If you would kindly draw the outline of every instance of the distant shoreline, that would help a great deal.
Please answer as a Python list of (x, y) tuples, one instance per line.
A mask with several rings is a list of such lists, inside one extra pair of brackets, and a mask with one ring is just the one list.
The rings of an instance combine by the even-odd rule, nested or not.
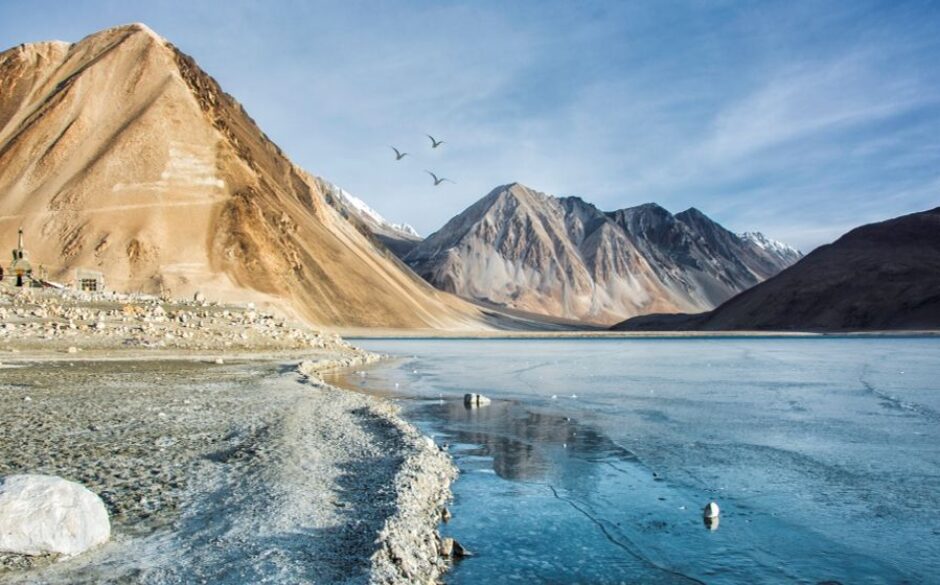
[(877, 331), (855, 332), (804, 332), (766, 331), (712, 331), (706, 332), (692, 331), (647, 332), (597, 331), (448, 331), (426, 330), (390, 330), (386, 329), (364, 330), (343, 330), (338, 331), (346, 340), (369, 339), (530, 339), (724, 339), (736, 339), (827, 338), (925, 338), (940, 337), (940, 331)]

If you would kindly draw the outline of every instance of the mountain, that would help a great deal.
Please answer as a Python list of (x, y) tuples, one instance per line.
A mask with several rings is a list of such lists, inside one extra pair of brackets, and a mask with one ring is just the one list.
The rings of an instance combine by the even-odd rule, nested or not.
[(776, 276), (736, 296), (710, 312), (697, 315), (649, 315), (628, 320), (615, 326), (616, 330), (723, 330), (844, 331), (940, 329), (940, 208), (856, 228), (833, 243), (819, 248)]
[(420, 235), (412, 226), (402, 223), (393, 223), (387, 220), (380, 214), (369, 206), (362, 200), (339, 187), (320, 179), (318, 183), (326, 195), (328, 202), (340, 208), (347, 219), (351, 217), (363, 224), (374, 237), (397, 256), (402, 257), (412, 250), (422, 239)]
[(802, 257), (802, 253), (795, 248), (784, 243), (768, 238), (763, 234), (759, 232), (743, 232), (739, 237), (764, 251), (777, 256), (790, 264), (794, 263)]
[(771, 242), (761, 234), (754, 234), (750, 237), (741, 237), (726, 229), (695, 208), (673, 215), (659, 205), (650, 203), (606, 214), (623, 229), (634, 244), (648, 260), (658, 277), (669, 289), (688, 297), (699, 311), (714, 307), (741, 291), (751, 287), (787, 267), (800, 257), (799, 252), (783, 245), (777, 249), (756, 242)]
[(789, 264), (786, 258), (729, 232), (694, 209), (675, 216), (653, 204), (607, 213), (576, 197), (556, 198), (515, 183), (498, 187), (418, 245), (404, 259), (416, 272), (440, 289), (483, 302), (541, 314), (610, 324), (628, 316), (653, 312), (700, 311), (713, 306)]
[(53, 42), (19, 45), (0, 54), (0, 232), (10, 249), (22, 224), (34, 264), (43, 264), (52, 280), (70, 280), (78, 267), (103, 270), (108, 286), (117, 290), (190, 295), (199, 290), (211, 299), (268, 302), (314, 323), (337, 326), (460, 327), (476, 322), (478, 309), (431, 288), (379, 245), (330, 198), (322, 183), (298, 167), (260, 130), (244, 109), (190, 58), (142, 24), (132, 24), (99, 32), (73, 44)]

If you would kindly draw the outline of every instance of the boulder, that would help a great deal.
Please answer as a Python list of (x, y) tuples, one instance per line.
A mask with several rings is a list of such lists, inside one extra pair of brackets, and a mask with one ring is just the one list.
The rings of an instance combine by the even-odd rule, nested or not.
[(487, 397), (480, 394), (469, 393), (464, 395), (464, 403), (466, 407), (473, 408), (483, 406), (490, 404), (491, 400)]
[(304, 360), (298, 365), (297, 370), (300, 374), (308, 378), (316, 376), (316, 363), (311, 360)]
[(706, 528), (713, 531), (718, 529), (720, 522), (720, 510), (718, 504), (713, 501), (707, 504), (703, 512), (703, 520)]
[(54, 554), (75, 555), (108, 541), (110, 534), (110, 521), (104, 503), (97, 495), (81, 485), (58, 477), (41, 475), (13, 475), (0, 479), (0, 552), (30, 555)]
[(440, 539), (439, 548), (440, 555), (445, 558), (460, 559), (467, 557), (474, 555), (462, 546), (459, 541), (450, 537), (445, 537)]

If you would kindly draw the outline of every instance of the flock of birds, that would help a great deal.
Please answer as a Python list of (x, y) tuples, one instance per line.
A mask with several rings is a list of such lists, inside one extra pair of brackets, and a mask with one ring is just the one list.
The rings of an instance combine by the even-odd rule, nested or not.
[[(425, 170), (426, 173), (430, 175), (433, 180), (433, 186), (437, 187), (444, 182), (455, 183), (454, 181), (444, 177), (439, 177), (433, 172), (429, 170)], [(389, 147), (395, 152), (395, 161), (400, 161), (404, 158), (409, 155), (409, 153), (400, 151), (399, 149), (394, 146)], [(446, 143), (442, 140), (438, 140), (428, 134), (425, 136), (430, 140), (432, 149), (436, 149)]]

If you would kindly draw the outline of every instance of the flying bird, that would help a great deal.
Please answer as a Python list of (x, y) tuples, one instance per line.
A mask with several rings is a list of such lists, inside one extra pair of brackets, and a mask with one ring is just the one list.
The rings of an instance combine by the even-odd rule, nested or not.
[(406, 152), (401, 152), (396, 148), (392, 146), (389, 147), (395, 152), (396, 160), (397, 161), (401, 160), (402, 159), (409, 154)]
[(425, 170), (425, 172), (429, 174), (434, 180), (434, 186), (439, 186), (441, 183), (446, 182), (454, 183), (454, 181), (443, 177), (439, 178), (431, 171)]
[(432, 144), (432, 148), (436, 148), (440, 146), (441, 144), (445, 144), (443, 140), (438, 141), (432, 136), (428, 134), (425, 135), (430, 139)]

